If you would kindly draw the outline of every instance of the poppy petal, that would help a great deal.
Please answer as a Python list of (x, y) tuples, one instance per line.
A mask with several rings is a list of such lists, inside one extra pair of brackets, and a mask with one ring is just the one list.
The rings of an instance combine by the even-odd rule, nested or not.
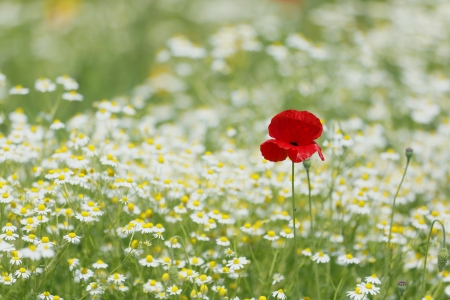
[(269, 135), (275, 139), (290, 143), (296, 146), (312, 144), (310, 143), (322, 135), (323, 127), (319, 119), (313, 114), (306, 111), (286, 110), (273, 117), (268, 128), (269, 131)]
[(314, 142), (314, 143), (307, 145), (295, 147), (288, 150), (288, 155), (291, 160), (295, 163), (298, 163), (304, 161), (304, 160), (309, 158), (316, 152), (318, 152), (319, 156), (323, 162), (324, 158), (320, 147), (318, 144)]
[(266, 141), (260, 145), (260, 150), (262, 154), (262, 155), (265, 159), (273, 162), (277, 162), (282, 161), (286, 159), (288, 155), (288, 151), (287, 150), (280, 147), (275, 140), (268, 140)]

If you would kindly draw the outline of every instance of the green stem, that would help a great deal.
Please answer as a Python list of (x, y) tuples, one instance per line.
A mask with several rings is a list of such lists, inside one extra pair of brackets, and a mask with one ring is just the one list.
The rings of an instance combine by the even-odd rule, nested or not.
[(297, 250), (297, 246), (296, 231), (296, 227), (295, 220), (296, 222), (295, 213), (295, 199), (294, 180), (294, 162), (292, 162), (292, 179), (291, 177), (292, 185), (292, 211), (293, 223), (294, 241), (294, 259), (296, 264)]
[(391, 239), (393, 223), (394, 215), (395, 211), (396, 199), (398, 195), (403, 182), (410, 162), (410, 158), (408, 156), (405, 169), (393, 200), (392, 213), (391, 211), (390, 225), (388, 239), (388, 247), (387, 258), (385, 266), (385, 278), (383, 286), (384, 286), (384, 290), (385, 290), (383, 299), (386, 299), (388, 291), (386, 284), (388, 284), (390, 280), (390, 272), (389, 272), (391, 261)]
[[(426, 246), (426, 251), (423, 269), (422, 274), (422, 280), (421, 295), (424, 295), (425, 289), (425, 278), (427, 259), (428, 255), (429, 245), (433, 227), (436, 222), (439, 222), (442, 228), (443, 232), (443, 247), (445, 247), (446, 243), (445, 237), (446, 238), (445, 228), (442, 222), (438, 220), (434, 220), (431, 225)], [(419, 295), (419, 298), (423, 297)]]
[[(310, 230), (311, 235), (312, 239), (312, 252), (314, 256), (316, 249), (315, 229), (314, 227), (313, 216), (312, 206), (311, 193), (311, 186), (310, 181), (309, 166), (307, 169), (306, 167), (308, 186), (308, 195), (309, 203), (310, 223), (311, 223)], [(313, 263), (313, 267), (315, 275), (315, 279), (317, 291), (317, 299), (319, 300), (321, 299), (320, 286), (317, 265), (314, 261)]]

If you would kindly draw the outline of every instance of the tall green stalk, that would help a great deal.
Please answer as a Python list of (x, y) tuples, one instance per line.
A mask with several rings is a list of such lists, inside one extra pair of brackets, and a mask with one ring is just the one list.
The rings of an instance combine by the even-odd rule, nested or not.
[[(316, 244), (315, 231), (313, 215), (312, 206), (311, 192), (310, 175), (309, 171), (310, 167), (311, 164), (309, 160), (305, 160), (303, 163), (307, 173), (308, 189), (309, 208), (310, 218), (310, 232), (312, 239), (312, 251), (313, 255), (315, 254), (316, 250)], [(317, 267), (317, 263), (313, 262), (313, 267), (315, 275), (315, 279), (317, 292), (317, 299), (320, 300), (321, 298), (320, 286), (318, 272)]]
[(294, 252), (295, 262), (296, 264), (297, 248), (296, 229), (296, 225), (295, 220), (296, 220), (295, 215), (295, 199), (294, 180), (294, 162), (292, 162), (292, 175), (291, 179), (292, 183), (292, 211), (293, 223), (294, 241)]
[[(443, 239), (442, 248), (445, 248), (446, 242), (446, 235), (445, 228), (442, 222), (438, 220), (434, 220), (431, 225), (426, 246), (426, 251), (423, 269), (422, 274), (422, 279), (421, 294), (419, 294), (419, 299), (421, 299), (424, 294), (425, 290), (425, 278), (427, 259), (428, 255), (429, 245), (433, 227), (436, 222), (439, 222), (442, 228), (443, 232)], [(448, 250), (445, 255), (448, 256)], [(447, 261), (445, 261), (444, 266), (446, 262)], [(440, 257), (437, 258), (440, 259)]]
[(395, 210), (396, 200), (405, 177), (413, 152), (412, 148), (407, 148), (405, 153), (407, 158), (407, 163), (400, 182), (393, 200), (393, 202), (390, 221), (390, 225), (388, 239), (388, 244), (387, 257), (385, 267), (385, 275), (383, 279), (384, 295), (383, 299), (387, 299), (386, 298), (388, 294), (388, 287), (385, 286), (390, 282), (390, 273), (391, 255), (391, 239), (393, 223), (394, 216)]

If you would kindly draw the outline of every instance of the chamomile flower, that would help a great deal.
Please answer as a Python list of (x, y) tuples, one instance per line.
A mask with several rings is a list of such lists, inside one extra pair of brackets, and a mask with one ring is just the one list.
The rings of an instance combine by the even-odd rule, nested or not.
[(224, 236), (223, 236), (220, 238), (216, 239), (216, 243), (220, 246), (227, 247), (230, 245), (230, 241)]
[(280, 238), (279, 237), (275, 232), (276, 231), (271, 230), (269, 231), (268, 231), (266, 235), (263, 236), (263, 238), (268, 240), (270, 241), (274, 241)]
[(78, 234), (72, 232), (68, 234), (64, 236), (63, 235), (63, 239), (70, 243), (75, 244), (81, 243), (80, 242), (81, 237), (76, 235)]
[(365, 277), (365, 280), (369, 283), (376, 284), (380, 285), (381, 284), (381, 280), (375, 275), (377, 274), (373, 274), (370, 276)]
[(81, 279), (82, 280), (86, 281), (90, 279), (90, 278), (94, 276), (94, 272), (91, 270), (87, 268), (80, 268), (82, 269), (77, 269), (75, 272), (75, 277), (77, 277)]
[(349, 254), (342, 255), (338, 257), (338, 263), (342, 265), (355, 264), (359, 264), (360, 262), (361, 261), (357, 258), (353, 257), (353, 255), (349, 253)]
[(375, 286), (374, 284), (370, 283), (365, 283), (363, 282), (359, 284), (356, 286), (360, 288), (362, 293), (368, 295), (366, 294), (374, 295), (378, 294), (380, 292), (380, 288)]
[(61, 129), (65, 128), (65, 124), (60, 121), (59, 119), (55, 119), (51, 125), (50, 124), (50, 129), (55, 131)]
[(82, 101), (84, 97), (76, 91), (75, 90), (71, 90), (73, 91), (67, 92), (62, 94), (62, 99), (69, 101)]
[(105, 263), (101, 260), (96, 261), (98, 262), (93, 263), (93, 265), (92, 265), (94, 269), (106, 269), (108, 266), (109, 265)]
[(287, 298), (287, 297), (284, 293), (282, 289), (279, 289), (279, 290), (272, 292), (272, 296), (276, 298), (277, 299), (283, 300)]
[(125, 276), (121, 274), (116, 272), (117, 273), (115, 273), (111, 275), (107, 278), (107, 281), (118, 285), (123, 283), (126, 279), (126, 277)]
[(320, 251), (315, 254), (315, 255), (311, 257), (312, 260), (318, 263), (328, 263), (330, 261), (330, 257), (326, 254), (325, 254), (321, 251)]
[(249, 263), (249, 261), (244, 257), (240, 257), (228, 261), (227, 266), (228, 267), (229, 267), (232, 272), (233, 270), (233, 272), (241, 269), (245, 267), (245, 265)]
[(159, 265), (160, 264), (158, 259), (153, 258), (153, 256), (152, 255), (148, 255), (144, 258), (139, 260), (139, 263), (144, 266), (149, 267), (158, 267)]
[(181, 294), (182, 290), (183, 289), (178, 288), (176, 285), (172, 285), (172, 286), (167, 288), (166, 291), (170, 295), (177, 295)]
[(35, 81), (35, 89), (41, 92), (51, 92), (56, 90), (56, 84), (51, 82), (51, 80), (47, 78), (42, 78)]
[(355, 290), (351, 291), (347, 291), (346, 293), (348, 297), (353, 300), (363, 300), (368, 299), (365, 297), (365, 293), (362, 292), (360, 287), (356, 287)]
[(27, 88), (25, 88), (21, 85), (17, 85), (10, 89), (9, 93), (12, 95), (25, 95), (29, 93), (29, 89)]
[(38, 294), (37, 298), (40, 300), (53, 300), (53, 296), (50, 292), (46, 291), (42, 292), (44, 293)]
[(26, 269), (27, 268), (22, 267), (20, 268), (19, 269), (15, 271), (14, 275), (16, 276), (14, 277), (20, 278), (27, 279), (31, 276), (31, 272)]
[(276, 285), (275, 284), (280, 282), (286, 278), (281, 274), (275, 273), (272, 277), (272, 285)]

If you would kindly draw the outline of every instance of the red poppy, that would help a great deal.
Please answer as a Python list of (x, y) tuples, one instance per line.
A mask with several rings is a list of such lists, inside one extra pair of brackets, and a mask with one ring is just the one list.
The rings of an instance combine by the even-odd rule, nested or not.
[(317, 151), (322, 160), (325, 160), (319, 146), (314, 140), (320, 137), (323, 131), (323, 127), (319, 119), (313, 114), (306, 111), (286, 110), (273, 117), (268, 128), (269, 134), (273, 139), (268, 140), (260, 145), (260, 149), (263, 156), (267, 160), (275, 162), (282, 161), (289, 157), (295, 164), (309, 158)]

